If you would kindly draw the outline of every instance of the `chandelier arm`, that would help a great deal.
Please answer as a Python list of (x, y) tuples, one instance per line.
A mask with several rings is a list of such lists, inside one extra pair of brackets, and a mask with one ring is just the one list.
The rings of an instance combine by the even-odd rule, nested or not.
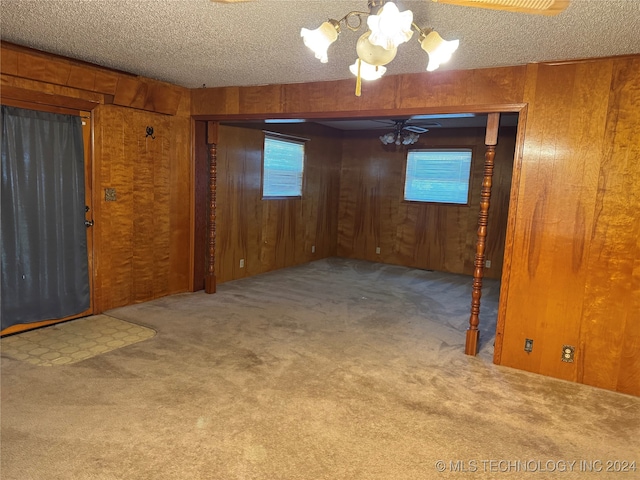
[(430, 27), (423, 29), (420, 27), (414, 22), (413, 21), (411, 25), (415, 31), (419, 33), (419, 40), (425, 37), (434, 30)]
[[(339, 20), (336, 22), (339, 24), (343, 23), (348, 29), (355, 32), (355, 31), (359, 30), (362, 25), (363, 21), (362, 16), (366, 17), (371, 14), (368, 12), (355, 11), (351, 11)], [(357, 25), (352, 25), (349, 20), (353, 17), (357, 17), (358, 21)]]
[[(359, 30), (362, 25), (363, 21), (363, 17), (367, 17), (371, 15), (371, 12), (351, 11), (337, 21), (332, 19), (328, 20), (332, 23), (343, 24), (350, 30), (355, 32), (355, 31)], [(433, 29), (429, 27), (423, 29), (418, 25), (414, 22), (412, 22), (411, 27), (422, 36), (428, 35)], [(350, 21), (353, 17), (357, 17), (358, 23), (354, 25), (351, 24)]]

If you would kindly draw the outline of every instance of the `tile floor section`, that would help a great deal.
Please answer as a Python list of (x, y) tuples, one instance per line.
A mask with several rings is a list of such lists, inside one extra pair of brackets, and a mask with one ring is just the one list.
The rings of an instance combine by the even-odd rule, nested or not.
[(151, 338), (156, 334), (155, 330), (146, 327), (103, 315), (97, 315), (50, 326), (26, 332), (3, 338), (0, 344), (3, 355), (35, 365), (46, 366), (69, 365), (103, 353), (107, 352)]

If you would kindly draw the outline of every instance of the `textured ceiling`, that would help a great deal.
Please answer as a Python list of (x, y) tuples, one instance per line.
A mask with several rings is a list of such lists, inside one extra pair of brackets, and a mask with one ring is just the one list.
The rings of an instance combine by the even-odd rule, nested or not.
[[(366, 10), (367, 0), (261, 0), (231, 4), (213, 3), (208, 0), (1, 0), (0, 23), (2, 40), (189, 87), (208, 87), (291, 83), (351, 78), (348, 67), (355, 59), (355, 43), (359, 35), (344, 28), (338, 41), (329, 48), (329, 64), (321, 64), (303, 44), (300, 35), (300, 27), (314, 28), (329, 18), (339, 18), (352, 10)], [(640, 52), (640, 0), (574, 0), (565, 12), (555, 17), (537, 16), (439, 4), (426, 0), (398, 0), (400, 10), (411, 9), (414, 13), (414, 21), (422, 27), (433, 27), (446, 39), (460, 38), (460, 48), (444, 69), (467, 69), (522, 64), (533, 62), (626, 54)], [(388, 67), (388, 75), (423, 72), (428, 59), (414, 39), (400, 47), (396, 58)]]

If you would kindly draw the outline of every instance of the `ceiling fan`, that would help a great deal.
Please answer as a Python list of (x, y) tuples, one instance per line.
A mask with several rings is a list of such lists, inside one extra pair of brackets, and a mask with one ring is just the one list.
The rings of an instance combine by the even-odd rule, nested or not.
[[(565, 10), (569, 4), (571, 0), (432, 0), (433, 2), (453, 5), (482, 8), (522, 13), (544, 15), (556, 15)], [(215, 3), (239, 3), (253, 0), (209, 0)]]
[(379, 137), (381, 141), (384, 145), (394, 144), (398, 146), (401, 145), (410, 145), (415, 143), (419, 140), (419, 135), (428, 131), (428, 129), (415, 125), (407, 124), (408, 119), (394, 120), (394, 130)]

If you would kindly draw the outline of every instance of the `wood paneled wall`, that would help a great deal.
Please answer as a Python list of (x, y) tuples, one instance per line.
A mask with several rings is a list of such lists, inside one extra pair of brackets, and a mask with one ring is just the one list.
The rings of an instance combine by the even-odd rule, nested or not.
[[(3, 102), (9, 99), (21, 106), (28, 104), (34, 109), (54, 107), (91, 110), (93, 134), (92, 157), (87, 159), (93, 182), (93, 249), (94, 281), (93, 285), (94, 314), (112, 308), (189, 290), (191, 237), (191, 140), (190, 93), (188, 89), (9, 44), (1, 44), (2, 61), (0, 65)], [(105, 202), (105, 188), (115, 188), (117, 197), (115, 202)], [(146, 126), (154, 127), (155, 140), (145, 136)]]
[[(470, 203), (466, 205), (443, 205), (403, 201), (407, 148), (383, 146), (375, 132), (346, 135), (343, 147), (338, 236), (338, 256), (472, 275), (474, 259), (481, 186), (483, 178), (485, 128), (465, 129), (433, 129), (421, 136), (420, 141), (411, 147), (415, 149), (438, 147), (444, 148), (467, 147), (473, 150), (470, 185)], [(492, 199), (489, 218), (486, 258), (492, 261), (491, 268), (485, 270), (485, 276), (499, 279), (501, 274), (515, 143), (515, 128), (503, 128), (500, 133), (496, 155)], [(376, 254), (376, 247), (380, 247), (380, 254)]]
[[(169, 294), (186, 291), (189, 286), (190, 256), (190, 134), (191, 122), (188, 117), (168, 116), (111, 106), (101, 106), (95, 110), (95, 129), (94, 234), (95, 296), (98, 311), (146, 301)], [(116, 190), (116, 201), (107, 201), (104, 195), (107, 188)], [(153, 126), (155, 139), (146, 135), (146, 126)]]
[[(364, 87), (362, 97), (354, 97), (352, 81), (258, 87), (239, 87), (193, 90), (193, 114), (200, 118), (245, 118), (256, 115), (309, 117), (390, 116), (402, 114), (462, 111), (522, 111), (524, 132), (519, 132), (508, 221), (495, 360), (501, 364), (640, 396), (640, 241), (640, 209), (639, 136), (635, 133), (640, 122), (640, 55), (470, 71), (388, 77)], [(561, 349), (565, 343), (576, 348), (574, 363), (561, 362)], [(524, 338), (534, 338), (533, 353), (524, 352)]]
[[(501, 319), (502, 349), (499, 360), (501, 364), (628, 393), (640, 395), (640, 164), (640, 143), (637, 131), (640, 121), (640, 56), (560, 65), (530, 65), (528, 69), (525, 99), (529, 106), (511, 262), (511, 274), (506, 298), (501, 299), (505, 312)], [(560, 361), (564, 344), (575, 347), (574, 363)], [(523, 351), (525, 338), (534, 339), (534, 350), (529, 354)]]
[(428, 110), (443, 112), (454, 107), (465, 106), (465, 111), (487, 111), (477, 108), (481, 106), (501, 104), (515, 104), (521, 102), (526, 70), (524, 66), (500, 68), (404, 75), (386, 76), (377, 81), (363, 84), (361, 98), (354, 95), (355, 79), (341, 81), (247, 87), (204, 88), (192, 90), (192, 114), (199, 119), (207, 119), (213, 116), (234, 115), (246, 116), (263, 114), (272, 115), (297, 116), (302, 113), (305, 118), (324, 117), (338, 113), (342, 116), (360, 116), (404, 113), (423, 113)]
[[(330, 129), (307, 126), (279, 128), (279, 132), (302, 136), (310, 139), (305, 145), (305, 167), (302, 198), (262, 200), (262, 159), (264, 133), (260, 129), (221, 125), (218, 132), (216, 278), (219, 283), (304, 263), (336, 254), (341, 141), (330, 133)], [(196, 243), (201, 246), (195, 254), (199, 264), (205, 258), (201, 240)], [(198, 176), (207, 174), (206, 163), (198, 159)], [(246, 262), (244, 268), (240, 268), (241, 258)], [(203, 280), (197, 279), (194, 284), (200, 286)], [(201, 142), (204, 131), (196, 139)], [(200, 210), (199, 216), (205, 216), (204, 210)]]
[[(585, 359), (578, 371), (577, 380), (588, 384), (640, 395), (640, 142), (638, 132), (640, 125), (640, 58), (611, 61), (611, 83), (599, 84), (599, 93), (610, 96), (604, 125), (603, 150), (599, 160), (598, 189), (595, 196), (595, 202), (585, 285), (585, 296), (579, 346)], [(586, 75), (582, 69), (577, 75)]]
[(7, 95), (6, 87), (12, 96), (20, 96), (24, 100), (43, 102), (47, 96), (54, 94), (67, 96), (66, 107), (74, 99), (77, 108), (89, 110), (95, 106), (77, 104), (82, 101), (117, 105), (173, 115), (177, 114), (187, 89), (166, 83), (62, 57), (4, 42), (0, 46), (3, 95)]

